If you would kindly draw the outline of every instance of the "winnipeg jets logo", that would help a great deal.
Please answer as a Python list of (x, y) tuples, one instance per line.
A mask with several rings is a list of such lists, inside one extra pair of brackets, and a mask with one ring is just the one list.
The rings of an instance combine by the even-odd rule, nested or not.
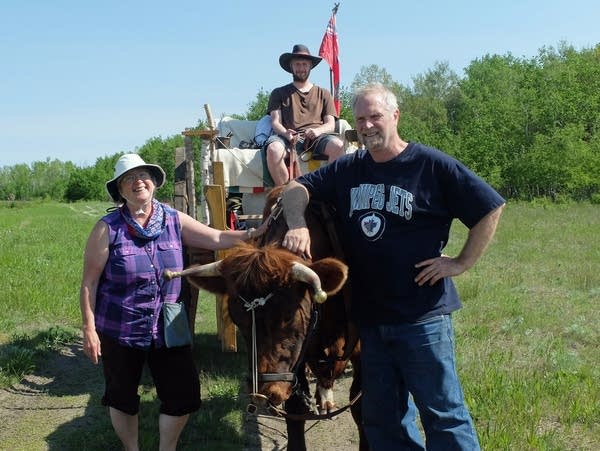
[(375, 212), (370, 212), (362, 216), (361, 216), (359, 220), (361, 229), (366, 238), (370, 241), (378, 240), (381, 236), (385, 228), (385, 220), (383, 216), (379, 213)]

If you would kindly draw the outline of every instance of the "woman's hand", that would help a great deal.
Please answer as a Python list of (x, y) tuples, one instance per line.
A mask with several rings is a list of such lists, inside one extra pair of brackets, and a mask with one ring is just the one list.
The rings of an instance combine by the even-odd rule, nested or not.
[(97, 333), (94, 327), (83, 327), (83, 350), (85, 354), (94, 364), (98, 364), (101, 356), (101, 347), (99, 338)]

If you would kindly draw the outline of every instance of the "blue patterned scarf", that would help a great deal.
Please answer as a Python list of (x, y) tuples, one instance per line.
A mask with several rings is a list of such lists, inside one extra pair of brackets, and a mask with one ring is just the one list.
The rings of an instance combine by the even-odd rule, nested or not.
[(162, 204), (153, 198), (152, 203), (152, 213), (145, 227), (141, 226), (132, 216), (128, 208), (124, 204), (120, 210), (122, 215), (129, 228), (129, 230), (134, 236), (149, 240), (154, 240), (161, 234), (165, 227), (166, 222), (165, 219), (165, 213)]

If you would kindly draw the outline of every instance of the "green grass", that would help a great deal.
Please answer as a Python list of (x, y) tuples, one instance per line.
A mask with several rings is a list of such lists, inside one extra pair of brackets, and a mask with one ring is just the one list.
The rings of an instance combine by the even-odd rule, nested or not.
[(81, 277), (82, 257), (86, 240), (94, 223), (109, 205), (97, 203), (93, 205), (83, 204), (41, 203), (0, 203), (0, 266), (2, 273), (0, 284), (0, 311), (12, 313), (0, 316), (0, 341), (5, 338), (4, 334), (16, 331), (25, 332), (55, 325), (71, 326), (77, 324), (79, 319), (78, 291)]
[[(600, 206), (587, 204), (555, 204), (539, 203), (509, 203), (492, 244), (476, 266), (455, 279), (465, 307), (455, 315), (459, 369), (468, 403), (474, 417), (483, 450), (600, 450), (600, 351), (598, 306), (600, 299)], [(73, 338), (71, 334), (80, 324), (78, 297), (83, 249), (89, 231), (109, 204), (5, 203), (0, 205), (0, 382), (5, 385), (40, 363), (40, 357)], [(240, 450), (244, 441), (242, 422), (245, 399), (239, 395), (241, 381), (246, 372), (243, 343), (239, 353), (222, 353), (217, 339), (213, 296), (203, 295), (198, 307), (195, 353), (201, 373), (203, 408), (192, 417), (182, 436), (181, 449)], [(119, 449), (104, 411), (98, 408), (100, 393), (93, 393), (90, 399), (89, 421), (82, 427), (64, 432), (65, 449)], [(156, 441), (155, 423), (158, 409), (152, 384), (147, 380), (142, 388), (141, 435), (144, 449), (151, 449)], [(454, 255), (467, 234), (463, 225), (455, 224), (447, 253)]]
[[(597, 449), (600, 444), (600, 402), (599, 335), (600, 317), (596, 311), (600, 297), (600, 242), (597, 237), (600, 226), (600, 208), (586, 204), (541, 204), (515, 203), (507, 206), (493, 243), (478, 264), (467, 273), (455, 279), (464, 302), (464, 308), (456, 315), (457, 343), (461, 374), (468, 403), (475, 418), (483, 449), (534, 449), (538, 450)], [(465, 237), (466, 229), (457, 224), (452, 232), (455, 246)]]

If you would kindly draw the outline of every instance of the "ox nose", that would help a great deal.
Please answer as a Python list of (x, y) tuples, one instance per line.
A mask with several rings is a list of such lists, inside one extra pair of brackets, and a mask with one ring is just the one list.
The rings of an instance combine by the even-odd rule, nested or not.
[(273, 406), (279, 406), (288, 399), (292, 392), (290, 384), (286, 382), (278, 382), (274, 383), (268, 383), (261, 386), (259, 392), (253, 392), (249, 394), (251, 403), (251, 405), (255, 406), (258, 408)]
[(271, 405), (275, 406), (279, 406), (285, 402), (289, 398), (292, 393), (292, 385), (288, 382), (277, 382), (273, 383), (269, 383), (264, 385), (261, 391), (267, 395), (268, 400)]
[(250, 402), (246, 408), (247, 413), (252, 414), (256, 414), (259, 409), (268, 407), (268, 399), (265, 395), (258, 393), (250, 393)]

